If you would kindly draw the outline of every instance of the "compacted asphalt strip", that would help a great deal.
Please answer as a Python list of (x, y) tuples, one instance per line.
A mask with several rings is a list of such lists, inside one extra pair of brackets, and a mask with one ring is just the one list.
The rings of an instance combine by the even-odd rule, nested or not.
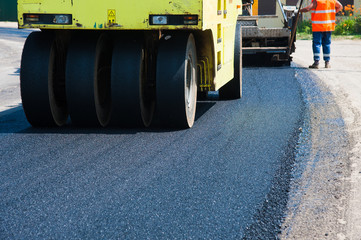
[[(293, 148), (302, 120), (303, 103), (300, 88), (294, 75), (294, 70), (288, 67), (279, 69), (263, 68), (245, 69), (244, 74), (244, 99), (233, 101), (217, 101), (211, 98), (207, 101), (199, 102), (196, 124), (192, 129), (179, 131), (170, 129), (79, 129), (70, 125), (60, 129), (33, 129), (27, 122), (21, 108), (16, 108), (0, 117), (0, 193), (0, 239), (23, 238), (112, 238), (145, 239), (169, 238), (236, 239), (260, 231), (257, 221), (266, 217), (259, 216), (259, 210), (268, 206), (268, 202), (284, 202), (279, 208), (272, 208), (271, 217), (280, 219), (282, 210), (286, 207), (287, 194), (276, 194), (286, 192), (290, 177), (283, 177), (292, 161)], [(271, 220), (268, 234), (274, 236), (279, 230), (279, 220)]]
[[(137, 239), (172, 238), (233, 239), (242, 237), (254, 223), (258, 210), (268, 202), (268, 198), (279, 198), (277, 202), (286, 202), (286, 195), (268, 196), (272, 188), (288, 188), (278, 184), (278, 173), (282, 176), (283, 166), (293, 159), (290, 147), (299, 128), (302, 111), (301, 95), (292, 70), (288, 68), (271, 73), (271, 69), (254, 69), (246, 72), (244, 99), (235, 101), (214, 101), (200, 102), (197, 123), (192, 129), (180, 131), (160, 129), (77, 129), (71, 126), (61, 129), (34, 129), (29, 126), (21, 110), (1, 117), (0, 138), (0, 157), (1, 161), (0, 180), (0, 232), (3, 239), (49, 237), (60, 238), (124, 238)], [(265, 82), (260, 81), (254, 73), (261, 74)], [(283, 77), (278, 76), (279, 71), (283, 72)]]

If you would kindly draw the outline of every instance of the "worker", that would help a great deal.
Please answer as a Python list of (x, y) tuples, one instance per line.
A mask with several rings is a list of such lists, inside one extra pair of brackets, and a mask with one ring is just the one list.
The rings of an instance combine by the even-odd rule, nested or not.
[(321, 55), (321, 45), (323, 50), (323, 58), (325, 62), (325, 68), (330, 68), (331, 38), (332, 31), (336, 30), (335, 29), (336, 21), (336, 13), (342, 10), (343, 6), (339, 1), (335, 0), (312, 0), (311, 4), (304, 8), (300, 9), (301, 14), (302, 13), (311, 11), (311, 16), (313, 36), (313, 45), (314, 63), (308, 67), (311, 68), (318, 69)]

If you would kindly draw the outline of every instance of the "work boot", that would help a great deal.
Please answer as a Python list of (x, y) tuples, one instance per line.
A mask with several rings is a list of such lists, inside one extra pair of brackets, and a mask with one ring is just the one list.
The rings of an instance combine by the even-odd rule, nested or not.
[(329, 61), (326, 61), (325, 64), (325, 68), (331, 68), (331, 66)]
[(316, 69), (320, 68), (319, 67), (319, 61), (314, 61), (314, 63), (313, 64), (309, 66), (309, 68)]

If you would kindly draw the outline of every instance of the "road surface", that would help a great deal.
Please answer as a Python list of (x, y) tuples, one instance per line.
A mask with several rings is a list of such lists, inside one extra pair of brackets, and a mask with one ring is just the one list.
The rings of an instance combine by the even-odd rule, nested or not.
[(292, 67), (276, 68), (246, 68), (243, 73), (243, 99), (234, 101), (218, 101), (215, 94), (208, 101), (198, 102), (197, 119), (193, 129), (178, 131), (157, 128), (143, 129), (79, 129), (69, 125), (60, 129), (34, 129), (27, 122), (20, 105), (18, 70), (22, 45), (28, 32), (18, 31), (12, 27), (0, 25), (0, 36), (2, 88), (0, 98), (0, 227), (0, 239), (49, 238), (114, 239), (301, 239), (341, 239), (354, 231), (349, 223), (352, 184), (351, 179), (352, 171), (350, 153), (353, 139), (337, 99), (320, 77), (303, 67), (300, 56)]
[[(289, 205), (298, 201), (304, 202), (300, 209), (308, 209), (300, 214), (293, 214), (293, 220), (285, 223), (285, 227), (289, 225), (294, 227), (288, 229), (288, 236), (284, 230), (283, 235), (291, 239), (346, 239), (359, 240), (361, 235), (361, 119), (361, 40), (339, 40), (332, 43), (331, 69), (321, 68), (317, 70), (308, 71), (307, 67), (312, 64), (312, 41), (297, 41), (297, 48), (294, 57), (295, 68), (300, 70), (300, 81), (307, 82), (307, 78), (303, 76), (302, 72), (307, 71), (309, 76), (320, 86), (321, 92), (312, 97), (316, 99), (321, 95), (328, 95), (328, 100), (324, 102), (320, 101), (312, 108), (318, 108), (324, 104), (328, 108), (321, 114), (325, 115), (335, 111), (340, 111), (340, 119), (334, 119), (328, 123), (332, 123), (332, 131), (329, 136), (332, 141), (328, 155), (319, 154), (315, 152), (314, 162), (320, 161), (312, 166), (312, 159), (310, 169), (319, 167), (318, 173), (321, 177), (326, 168), (330, 178), (334, 180), (334, 184), (327, 186), (323, 184), (308, 184), (306, 180), (297, 187), (304, 190), (298, 193), (298, 197), (289, 199)], [(333, 133), (346, 131), (345, 141), (339, 142), (340, 138), (331, 137)], [(334, 196), (337, 201), (325, 203), (324, 195), (318, 193), (327, 191), (326, 196)], [(337, 148), (341, 146), (345, 154), (336, 154), (333, 148)], [(325, 150), (323, 145), (316, 144), (316, 149)], [(324, 129), (324, 123), (320, 122), (320, 134)], [(321, 111), (314, 109), (314, 114)], [(317, 142), (319, 134), (314, 137)], [(305, 174), (304, 178), (312, 178)], [(304, 197), (299, 196), (304, 193)], [(290, 209), (295, 210), (290, 205)]]

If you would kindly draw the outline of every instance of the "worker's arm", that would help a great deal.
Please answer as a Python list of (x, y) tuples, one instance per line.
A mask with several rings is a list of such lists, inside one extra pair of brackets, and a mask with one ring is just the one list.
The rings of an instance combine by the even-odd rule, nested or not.
[(336, 13), (342, 10), (343, 8), (342, 4), (338, 1), (336, 1)]
[(315, 0), (313, 0), (311, 4), (304, 8), (300, 9), (299, 13), (300, 11), (301, 13), (305, 12), (308, 12), (312, 10), (312, 9), (316, 9), (317, 5), (317, 1)]

